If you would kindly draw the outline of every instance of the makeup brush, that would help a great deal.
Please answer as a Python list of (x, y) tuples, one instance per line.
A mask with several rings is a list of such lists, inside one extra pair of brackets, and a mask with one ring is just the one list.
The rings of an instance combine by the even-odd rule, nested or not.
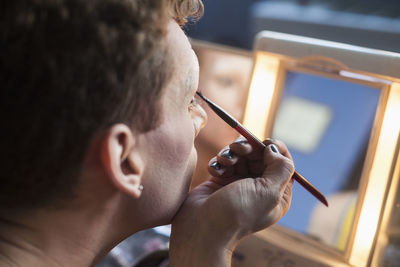
[[(253, 147), (261, 149), (265, 149), (266, 145), (262, 142), (234, 118), (225, 111), (220, 107), (207, 98), (201, 93), (197, 91), (197, 95), (202, 98), (215, 113), (228, 124), (248, 140), (248, 141)], [(309, 182), (302, 176), (296, 171), (293, 173), (293, 178), (301, 185), (321, 202), (328, 207), (328, 203), (324, 195)]]

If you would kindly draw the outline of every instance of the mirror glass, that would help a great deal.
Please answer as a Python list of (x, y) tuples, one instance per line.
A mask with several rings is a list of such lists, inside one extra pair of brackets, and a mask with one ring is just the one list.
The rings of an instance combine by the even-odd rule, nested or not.
[(339, 250), (344, 250), (346, 245), (353, 221), (357, 197), (357, 191), (375, 118), (381, 92), (380, 88), (367, 83), (343, 78), (339, 79), (296, 69), (289, 69), (283, 77), (279, 102), (272, 130), (272, 137), (284, 141), (288, 147), (294, 160), (296, 170), (302, 175), (326, 196), (330, 206), (327, 208), (317, 200), (307, 191), (296, 183), (293, 188), (293, 196), (290, 210), (279, 222), (279, 224), (297, 232), (303, 233), (313, 238)]

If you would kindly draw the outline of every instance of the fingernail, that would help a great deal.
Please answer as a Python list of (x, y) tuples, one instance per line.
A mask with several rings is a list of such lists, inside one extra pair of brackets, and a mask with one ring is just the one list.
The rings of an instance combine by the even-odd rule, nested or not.
[(271, 150), (275, 153), (280, 153), (278, 148), (275, 144), (271, 144), (270, 146)]
[(221, 165), (217, 162), (213, 162), (210, 166), (217, 170), (220, 170), (221, 169)]
[(243, 139), (240, 139), (236, 140), (232, 143), (239, 144), (243, 144), (249, 142), (247, 140)]
[(233, 154), (231, 153), (230, 149), (227, 149), (221, 153), (221, 156), (226, 158), (231, 159), (233, 158)]

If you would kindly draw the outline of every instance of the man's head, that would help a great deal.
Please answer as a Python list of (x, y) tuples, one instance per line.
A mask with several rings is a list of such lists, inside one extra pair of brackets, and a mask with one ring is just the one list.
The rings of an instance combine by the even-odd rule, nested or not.
[(73, 196), (85, 154), (93, 138), (99, 133), (118, 123), (129, 125), (131, 130), (137, 133), (149, 132), (158, 126), (162, 121), (160, 100), (165, 87), (173, 76), (175, 62), (165, 39), (171, 15), (183, 23), (184, 17), (203, 11), (199, 1), (170, 1), (88, 0), (14, 0), (2, 4), (0, 23), (0, 83), (2, 87), (1, 108), (3, 131), (1, 144), (2, 184), (0, 191), (0, 210), (12, 209), (21, 210), (60, 204), (59, 200)]

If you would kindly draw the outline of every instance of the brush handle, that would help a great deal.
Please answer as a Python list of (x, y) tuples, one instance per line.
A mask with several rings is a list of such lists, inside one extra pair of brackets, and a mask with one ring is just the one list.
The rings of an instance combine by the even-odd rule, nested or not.
[[(207, 98), (198, 91), (197, 90), (197, 95), (201, 97), (216, 114), (228, 124), (243, 136), (247, 139), (250, 144), (257, 149), (262, 150), (266, 148), (266, 145), (249, 131), (234, 118), (224, 110), (213, 102)], [(321, 192), (316, 189), (312, 184), (305, 179), (305, 178), (295, 171), (293, 175), (293, 178), (308, 191), (325, 205), (328, 206), (328, 202)]]
[[(294, 173), (292, 177), (293, 178), (304, 188), (314, 196), (325, 205), (328, 206), (328, 203), (326, 199), (322, 193), (317, 189), (308, 181), (296, 171), (294, 171)], [(236, 123), (238, 124), (233, 128), (237, 131), (248, 140), (249, 143), (254, 147), (258, 149), (265, 149), (267, 146), (263, 143), (255, 136), (245, 128), (240, 123)]]

